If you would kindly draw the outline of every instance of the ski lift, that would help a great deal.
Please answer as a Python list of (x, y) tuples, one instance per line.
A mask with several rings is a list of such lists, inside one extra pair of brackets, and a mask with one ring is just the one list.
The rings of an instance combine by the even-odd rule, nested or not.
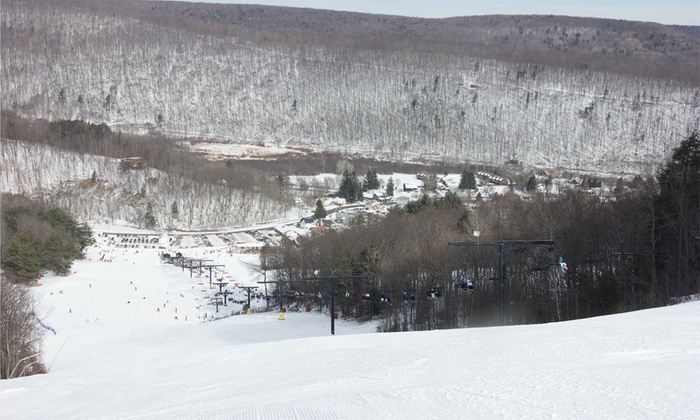
[(468, 280), (464, 281), (460, 281), (455, 283), (455, 284), (459, 289), (464, 290), (473, 290), (474, 287), (472, 282), (471, 280)]
[(411, 293), (414, 291), (404, 291), (403, 294), (403, 300), (406, 302), (411, 301), (409, 302), (414, 302), (416, 301), (416, 297), (414, 293)]
[(426, 293), (429, 298), (438, 298), (443, 296), (443, 292), (441, 288), (432, 288), (428, 290), (427, 289)]
[(371, 300), (371, 296), (370, 293), (362, 293), (361, 296), (362, 300), (365, 301), (369, 301)]

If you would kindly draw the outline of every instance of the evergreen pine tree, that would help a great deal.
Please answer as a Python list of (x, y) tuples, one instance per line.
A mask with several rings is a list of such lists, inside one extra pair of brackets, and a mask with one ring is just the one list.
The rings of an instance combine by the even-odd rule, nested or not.
[(278, 173), (275, 178), (275, 180), (280, 187), (285, 187), (288, 183), (288, 178), (285, 174), (281, 173)]
[(461, 176), (459, 185), (458, 186), (459, 189), (464, 190), (468, 189), (468, 184), (467, 175), (468, 171), (465, 169), (464, 169)]
[(52, 228), (52, 234), (55, 233), (63, 235), (68, 235), (71, 241), (75, 243), (75, 251), (71, 256), (72, 259), (78, 259), (82, 257), (82, 252), (89, 246), (95, 242), (90, 227), (84, 224), (79, 224), (66, 212), (57, 208), (50, 209), (40, 209), (38, 213), (38, 218), (43, 221), (47, 222)]
[(694, 198), (698, 198), (700, 185), (699, 178), (700, 180), (700, 132), (696, 131), (687, 139), (682, 142), (673, 152), (671, 159), (661, 171), (658, 178), (660, 190), (660, 194), (663, 198), (667, 196), (677, 196), (679, 192), (689, 193), (691, 199), (687, 202), (694, 204), (699, 202)]
[(460, 183), (458, 188), (463, 190), (470, 189), (476, 189), (476, 180), (473, 172), (469, 171), (465, 169), (462, 174), (460, 179)]
[(21, 231), (12, 237), (4, 248), (2, 263), (2, 267), (6, 272), (10, 278), (21, 281), (28, 281), (38, 279), (41, 275), (44, 246), (43, 242), (39, 236), (33, 232), (29, 231)]
[(44, 244), (43, 262), (42, 263), (43, 268), (53, 271), (58, 274), (64, 274), (68, 273), (73, 261), (82, 257), (76, 241), (66, 232), (61, 230), (55, 230), (46, 240)]
[(360, 182), (358, 178), (354, 172), (350, 172), (349, 170), (344, 170), (343, 175), (339, 190), (338, 195), (343, 198), (348, 202), (354, 202), (360, 200), (362, 197), (362, 187)]
[[(94, 242), (92, 231), (86, 224), (79, 224), (66, 212), (58, 208), (47, 209), (36, 203), (28, 205), (21, 201), (17, 203), (12, 203), (2, 212), (6, 228), (1, 232), (3, 236), (2, 241), (8, 243), (3, 249), (3, 255), (2, 267), (10, 279), (22, 281), (28, 281), (39, 277), (41, 270), (46, 269), (59, 273), (64, 273), (69, 270), (74, 260), (83, 258), (83, 251)], [(22, 225), (26, 229), (20, 229), (17, 218), (20, 214), (24, 217)]]
[(387, 183), (386, 188), (386, 194), (389, 196), (393, 196), (394, 194), (394, 185), (393, 178), (390, 177)]
[(379, 181), (378, 176), (376, 170), (370, 168), (368, 171), (362, 186), (363, 191), (375, 190), (379, 188)]
[(470, 171), (466, 174), (468, 174), (467, 178), (468, 180), (468, 187), (469, 189), (476, 190), (477, 188), (476, 178), (474, 173)]
[(532, 175), (529, 179), (526, 188), (526, 190), (529, 192), (535, 191), (537, 187), (537, 183), (536, 180), (535, 175)]
[(316, 219), (322, 219), (326, 217), (327, 213), (327, 212), (324, 207), (322, 202), (319, 198), (316, 203), (316, 209), (313, 214), (313, 218)]
[(658, 176), (659, 194), (656, 200), (656, 242), (652, 251), (654, 258), (664, 262), (669, 272), (667, 283), (664, 287), (670, 295), (680, 295), (694, 293), (700, 288), (700, 224), (700, 132), (696, 131), (675, 149), (670, 159)]
[(144, 215), (144, 226), (148, 229), (153, 229), (156, 225), (156, 219), (154, 215), (152, 205), (148, 202), (146, 211)]

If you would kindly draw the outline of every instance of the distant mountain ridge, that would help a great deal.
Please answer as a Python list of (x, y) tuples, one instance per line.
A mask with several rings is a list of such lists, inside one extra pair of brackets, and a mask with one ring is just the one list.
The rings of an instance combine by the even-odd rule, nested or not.
[(28, 1), (8, 0), (2, 7), (2, 107), (30, 118), (75, 119), (108, 124), (115, 130), (131, 132), (158, 132), (177, 137), (207, 138), (225, 142), (276, 144), (396, 160), (436, 160), (493, 164), (515, 161), (528, 165), (594, 171), (650, 174), (682, 139), (700, 126), (700, 40), (677, 28), (651, 23), (549, 16), (484, 16), (444, 19), (426, 19), (265, 6), (126, 1)]
[(672, 27), (687, 34), (697, 38), (700, 38), (700, 26), (678, 25), (672, 25)]
[[(647, 77), (676, 77), (686, 80), (700, 81), (700, 74), (683, 75), (682, 70), (698, 69), (699, 27), (662, 25), (658, 23), (548, 15), (501, 15), (467, 16), (439, 19), (432, 19), (291, 7), (174, 2), (159, 2), (151, 6), (154, 15), (143, 14), (145, 20), (161, 23), (164, 16), (174, 17), (176, 23), (195, 29), (195, 21), (205, 22), (211, 31), (244, 28), (268, 39), (277, 39), (287, 43), (301, 42), (307, 44), (311, 42), (322, 45), (358, 46), (380, 49), (411, 49), (415, 51), (447, 53), (508, 61), (522, 61), (538, 64), (564, 66), (575, 66)], [(599, 60), (590, 60), (591, 56), (597, 56)]]

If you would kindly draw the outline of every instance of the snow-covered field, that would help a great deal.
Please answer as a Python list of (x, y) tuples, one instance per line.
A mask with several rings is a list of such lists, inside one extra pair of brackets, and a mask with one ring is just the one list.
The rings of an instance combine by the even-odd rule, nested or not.
[[(288, 312), (282, 321), (276, 312), (257, 312), (210, 321), (215, 309), (205, 297), (213, 295), (207, 280), (159, 261), (156, 249), (105, 249), (103, 244), (89, 249), (90, 260), (77, 262), (70, 277), (46, 276), (35, 290), (40, 302), (39, 317), (57, 333), (45, 332), (44, 361), (50, 368), (50, 374), (0, 381), (0, 416), (4, 419), (374, 419), (575, 419), (700, 419), (700, 301), (638, 312), (553, 324), (406, 333), (378, 334), (372, 324), (359, 325), (337, 320), (335, 337), (330, 335), (330, 317), (318, 313)], [(226, 267), (226, 280), (252, 286), (261, 279), (245, 265), (256, 256), (192, 249), (186, 251)], [(253, 301), (253, 308), (265, 307), (264, 301)], [(235, 306), (219, 307), (220, 316)]]

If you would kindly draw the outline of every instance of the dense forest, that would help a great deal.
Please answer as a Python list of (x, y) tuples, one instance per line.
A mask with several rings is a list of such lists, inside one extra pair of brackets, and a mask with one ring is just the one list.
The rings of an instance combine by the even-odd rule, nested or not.
[[(74, 120), (44, 121), (23, 119), (5, 111), (2, 116), (2, 138), (0, 154), (3, 170), (0, 174), (0, 188), (5, 191), (29, 196), (66, 210), (82, 220), (125, 221), (142, 228), (205, 229), (248, 225), (285, 218), (292, 208), (293, 198), (284, 182), (285, 176), (232, 161), (211, 161), (183, 150), (174, 142), (162, 136), (121, 134), (113, 132), (104, 124), (95, 124)], [(139, 157), (140, 166), (134, 169), (123, 164), (131, 157)]]
[(44, 271), (52, 271), (60, 275), (68, 274), (74, 260), (82, 259), (85, 249), (94, 242), (91, 229), (85, 225), (78, 222), (69, 214), (59, 208), (48, 208), (39, 203), (22, 196), (2, 194), (2, 224), (0, 242), (3, 251), (1, 260), (3, 275), (14, 281), (25, 282), (38, 279)]
[(34, 2), (4, 1), (2, 12), (2, 108), (31, 119), (77, 120), (108, 125), (114, 132), (152, 134), (225, 142), (291, 147), (389, 160), (497, 165), (514, 159), (533, 167), (651, 175), (677, 144), (700, 126), (699, 41), (686, 31), (657, 24), (550, 16), (470, 17), (447, 19), (419, 19), (302, 9), (172, 2), (106, 2), (56, 1)]

